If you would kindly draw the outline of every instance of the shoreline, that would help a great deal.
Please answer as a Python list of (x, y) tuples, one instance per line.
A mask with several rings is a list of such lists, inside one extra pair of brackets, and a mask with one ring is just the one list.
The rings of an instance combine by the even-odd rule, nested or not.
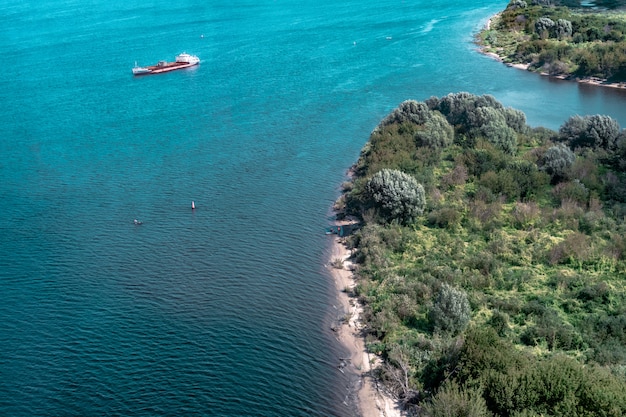
[[(351, 252), (347, 248), (342, 237), (333, 235), (332, 247), (329, 261), (327, 265), (336, 287), (338, 300), (346, 314), (347, 319), (338, 324), (337, 328), (333, 328), (338, 341), (344, 345), (349, 351), (349, 358), (342, 359), (342, 368), (350, 369), (359, 379), (358, 389), (356, 393), (359, 416), (366, 417), (403, 417), (399, 402), (383, 391), (378, 381), (371, 376), (372, 370), (381, 365), (381, 359), (375, 355), (370, 354), (365, 347), (365, 340), (362, 334), (363, 325), (361, 321), (362, 307), (357, 298), (350, 295), (346, 289), (352, 289), (357, 285), (352, 269)], [(344, 265), (340, 268), (333, 266), (333, 262), (340, 258)], [(334, 225), (345, 225), (353, 223), (349, 221), (336, 221)]]
[[(530, 64), (516, 63), (511, 63), (505, 62), (503, 57), (494, 52), (488, 51), (486, 50), (486, 46), (476, 41), (478, 52), (499, 62), (509, 67), (527, 71), (538, 75), (545, 76), (566, 81), (572, 81), (581, 84), (585, 84), (594, 86), (621, 89), (626, 89), (626, 82), (610, 83), (603, 79), (591, 77), (581, 78), (570, 75), (554, 75), (544, 72), (537, 72), (529, 69)], [(483, 30), (490, 30), (491, 26), (492, 20), (498, 17), (501, 13), (497, 13), (489, 18), (484, 26)]]

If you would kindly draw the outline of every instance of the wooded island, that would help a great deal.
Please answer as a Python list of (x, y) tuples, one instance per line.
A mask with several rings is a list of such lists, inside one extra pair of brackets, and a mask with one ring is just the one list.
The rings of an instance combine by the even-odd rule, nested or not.
[(364, 335), (369, 351), (382, 356), (386, 362), (377, 375), (403, 403), (409, 414), (424, 416), (626, 416), (626, 133), (611, 116), (572, 116), (556, 131), (528, 126), (523, 112), (505, 107), (491, 96), (456, 92), (445, 97), (403, 102), (375, 128), (353, 169), (353, 176), (335, 206), (339, 216), (354, 216), (361, 220), (361, 228), (345, 241), (354, 251), (356, 286), (352, 294), (364, 305)]
[[(626, 13), (623, 11), (593, 8), (572, 8), (556, 5), (563, 2), (512, 0), (506, 9), (491, 19), (488, 26), (478, 34), (477, 41), (485, 52), (495, 54), (505, 63), (523, 65), (530, 70), (564, 78), (573, 79), (594, 80), (626, 87)], [(617, 7), (621, 4), (610, 4)]]

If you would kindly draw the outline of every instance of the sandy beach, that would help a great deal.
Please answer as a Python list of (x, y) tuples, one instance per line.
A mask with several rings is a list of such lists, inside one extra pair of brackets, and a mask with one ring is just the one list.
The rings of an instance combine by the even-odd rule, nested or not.
[[(346, 362), (346, 368), (360, 376), (361, 382), (358, 394), (358, 403), (360, 415), (364, 417), (399, 417), (403, 415), (398, 401), (385, 393), (379, 386), (378, 382), (370, 376), (370, 371), (380, 364), (380, 358), (367, 352), (361, 330), (363, 325), (360, 319), (361, 317), (362, 307), (356, 298), (350, 297), (345, 289), (354, 287), (356, 283), (352, 271), (352, 264), (349, 251), (343, 243), (343, 239), (333, 234), (333, 242), (331, 256), (328, 266), (335, 282), (339, 299), (343, 308), (348, 314), (349, 320), (344, 321), (336, 331), (337, 338), (350, 350), (350, 360)], [(343, 260), (343, 268), (338, 268), (332, 265), (338, 259)], [(336, 225), (348, 224), (349, 222), (337, 222)]]

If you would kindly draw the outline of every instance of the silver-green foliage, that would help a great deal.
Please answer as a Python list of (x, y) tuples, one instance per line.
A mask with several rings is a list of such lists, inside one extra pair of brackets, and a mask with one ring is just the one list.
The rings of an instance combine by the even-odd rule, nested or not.
[(493, 96), (489, 95), (478, 96), (467, 92), (461, 92), (457, 93), (451, 93), (445, 96), (440, 99), (432, 98), (427, 101), (431, 109), (439, 110), (447, 119), (450, 124), (455, 125), (466, 125), (471, 122), (471, 113), (476, 109), (482, 107), (489, 107), (503, 109), (502, 104), (497, 101)]
[(617, 145), (617, 139), (620, 133), (620, 127), (618, 122), (609, 116), (604, 115), (580, 116), (576, 115), (569, 118), (559, 129), (559, 138), (567, 143), (572, 148), (587, 147), (595, 149), (603, 149), (607, 151), (614, 151)]
[(378, 128), (386, 126), (394, 123), (401, 124), (406, 122), (410, 122), (415, 124), (420, 125), (426, 122), (430, 116), (430, 110), (424, 102), (420, 102), (413, 100), (407, 100), (403, 102), (395, 109), (379, 124)]
[[(435, 97), (431, 97), (426, 102), (431, 110), (437, 110), (443, 114), (451, 125), (456, 126), (461, 126), (466, 130), (472, 130), (476, 133), (481, 134), (481, 129), (486, 125), (491, 123), (497, 126), (505, 126), (509, 128), (504, 135), (507, 136), (509, 130), (520, 133), (524, 133), (528, 130), (524, 113), (518, 110), (506, 108), (491, 95), (485, 95), (479, 96), (465, 92), (459, 93), (452, 93), (439, 99)], [(490, 133), (493, 131), (492, 127), (488, 127), (483, 130)], [(503, 136), (501, 132), (497, 136)]]
[(432, 112), (431, 116), (427, 119), (420, 129), (416, 132), (415, 136), (416, 142), (418, 146), (427, 146), (439, 149), (444, 148), (452, 144), (454, 137), (454, 129), (448, 122), (445, 117), (438, 112)]
[(568, 170), (571, 167), (575, 160), (575, 155), (569, 148), (562, 144), (555, 145), (547, 150), (542, 159), (542, 164), (541, 168), (544, 170), (554, 178), (565, 178)]
[(471, 311), (467, 295), (463, 290), (455, 288), (449, 285), (444, 283), (441, 287), (430, 310), (429, 315), (430, 320), (435, 332), (447, 334), (451, 335), (455, 335), (463, 331), (468, 324), (471, 316)]
[(527, 133), (528, 129), (526, 122), (526, 118), (525, 113), (519, 110), (507, 107), (503, 111), (506, 123), (512, 129), (517, 132), (523, 133)]
[(367, 197), (381, 216), (384, 221), (389, 222), (397, 221), (402, 224), (406, 224), (410, 223), (418, 216), (422, 214), (426, 203), (424, 187), (413, 177), (398, 170), (388, 169), (383, 169), (372, 176), (372, 177), (367, 183), (365, 189)]
[(512, 0), (507, 7), (507, 9), (512, 9), (514, 10), (520, 8), (525, 8), (528, 6), (527, 5), (526, 1), (522, 0)]
[[(514, 154), (517, 149), (517, 134), (507, 123), (506, 116), (508, 112), (504, 109), (499, 109), (491, 107), (479, 107), (469, 114), (470, 125), (474, 127), (470, 132), (475, 136), (481, 136), (508, 154)], [(509, 111), (510, 116), (515, 114)]]
[(573, 30), (572, 24), (571, 21), (564, 19), (558, 19), (556, 23), (555, 32), (556, 30), (556, 36), (560, 39), (568, 38), (568, 37), (572, 36)]
[(550, 33), (556, 25), (553, 20), (547, 17), (541, 17), (536, 21), (535, 26), (535, 30), (538, 35), (544, 38), (548, 38)]

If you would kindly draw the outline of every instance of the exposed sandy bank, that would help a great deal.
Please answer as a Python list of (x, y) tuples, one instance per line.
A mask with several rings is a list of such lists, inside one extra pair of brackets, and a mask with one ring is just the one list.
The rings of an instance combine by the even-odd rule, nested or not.
[[(331, 257), (328, 265), (335, 282), (339, 299), (344, 309), (348, 314), (349, 319), (335, 329), (337, 337), (350, 351), (350, 361), (345, 361), (346, 367), (360, 376), (361, 382), (358, 394), (358, 403), (360, 414), (364, 417), (399, 417), (403, 415), (398, 402), (382, 390), (375, 379), (369, 375), (372, 368), (380, 365), (380, 358), (367, 352), (361, 330), (363, 326), (361, 319), (362, 307), (356, 298), (350, 298), (345, 290), (355, 287), (355, 281), (352, 270), (351, 254), (343, 243), (343, 239), (333, 235), (333, 241)], [(343, 268), (339, 269), (331, 265), (338, 259), (343, 260)], [(337, 222), (338, 225), (346, 224), (350, 222)]]

